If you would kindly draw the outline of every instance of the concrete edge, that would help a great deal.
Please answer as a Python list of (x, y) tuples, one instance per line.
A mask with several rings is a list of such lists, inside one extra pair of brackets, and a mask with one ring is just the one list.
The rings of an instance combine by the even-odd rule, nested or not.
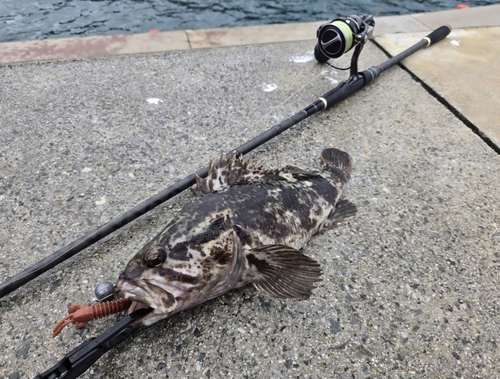
[[(307, 40), (315, 39), (316, 30), (324, 21), (304, 23), (254, 26), (230, 28), (207, 29), (121, 35), (99, 36), (53, 39), (0, 43), (0, 65), (15, 63), (78, 59), (133, 54), (156, 53), (204, 48), (236, 46)], [(455, 28), (494, 26), (500, 25), (500, 4), (495, 5), (458, 10), (451, 10), (409, 15), (380, 17), (376, 18), (375, 36), (396, 33), (428, 31), (447, 23)]]

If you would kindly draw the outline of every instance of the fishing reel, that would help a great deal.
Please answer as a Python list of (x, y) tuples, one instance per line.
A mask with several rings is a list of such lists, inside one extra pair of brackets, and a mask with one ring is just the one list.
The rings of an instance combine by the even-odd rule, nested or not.
[(357, 61), (360, 53), (364, 45), (368, 39), (372, 38), (375, 22), (372, 15), (363, 14), (365, 15), (352, 15), (348, 17), (341, 17), (333, 20), (320, 26), (317, 31), (317, 36), (318, 42), (315, 47), (314, 51), (315, 59), (320, 63), (324, 63), (333, 58), (339, 58), (356, 46), (351, 62), (351, 76), (357, 74)]

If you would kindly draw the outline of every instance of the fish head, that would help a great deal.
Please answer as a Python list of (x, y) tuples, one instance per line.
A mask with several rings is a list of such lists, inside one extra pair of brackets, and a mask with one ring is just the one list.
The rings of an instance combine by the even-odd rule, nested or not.
[(165, 281), (162, 280), (161, 273), (164, 268), (168, 253), (164, 246), (153, 244), (149, 244), (130, 260), (125, 269), (120, 275), (115, 286), (115, 293), (118, 297), (132, 300), (132, 304), (128, 311), (129, 314), (138, 309), (152, 307), (154, 310), (145, 316), (141, 323), (145, 325), (149, 325), (175, 312), (177, 305), (173, 289), (165, 286)]
[[(220, 295), (234, 287), (241, 277), (244, 266), (244, 262), (241, 244), (235, 232), (231, 229), (221, 233), (210, 240), (198, 245), (192, 244), (190, 240), (182, 242), (176, 241), (175, 245), (158, 243), (162, 238), (157, 238), (144, 247), (140, 252), (133, 257), (118, 278), (115, 293), (118, 297), (132, 300), (132, 304), (129, 309), (129, 313), (142, 308), (150, 307), (154, 309), (137, 323), (147, 326), (180, 311), (197, 305), (205, 301)], [(183, 254), (178, 253), (182, 248)]]

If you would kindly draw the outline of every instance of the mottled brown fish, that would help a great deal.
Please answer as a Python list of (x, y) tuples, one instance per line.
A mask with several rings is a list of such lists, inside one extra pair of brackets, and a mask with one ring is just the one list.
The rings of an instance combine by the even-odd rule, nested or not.
[(249, 160), (234, 156), (227, 161), (223, 155), (217, 166), (211, 163), (207, 179), (197, 178), (196, 199), (184, 207), (165, 229), (132, 258), (116, 283), (116, 296), (134, 301), (128, 312), (145, 307), (153, 307), (153, 311), (138, 322), (142, 325), (149, 325), (173, 314), (219, 296), (232, 289), (251, 283), (259, 290), (273, 297), (307, 299), (321, 275), (319, 264), (299, 251), (314, 234), (336, 227), (341, 221), (356, 215), (356, 207), (348, 201), (339, 201), (341, 193), (351, 174), (352, 160), (348, 154), (336, 149), (326, 149), (321, 153), (322, 171), (316, 171), (287, 166), (278, 170), (266, 170)]

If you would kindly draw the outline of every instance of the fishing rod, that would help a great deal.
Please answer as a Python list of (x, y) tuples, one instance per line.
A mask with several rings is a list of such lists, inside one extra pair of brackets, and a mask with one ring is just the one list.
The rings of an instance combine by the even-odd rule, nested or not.
[[(419, 50), (429, 46), (445, 38), (451, 32), (451, 27), (446, 25), (435, 30), (411, 47), (378, 66), (373, 66), (362, 72), (358, 72), (358, 58), (365, 43), (372, 37), (375, 23), (372, 15), (353, 15), (348, 17), (338, 18), (320, 26), (317, 32), (318, 42), (314, 51), (315, 58), (320, 63), (325, 63), (331, 58), (337, 58), (355, 48), (351, 61), (349, 78), (294, 115), (269, 129), (251, 140), (227, 153), (226, 158), (230, 158), (233, 154), (244, 155), (282, 133), (306, 118), (338, 103), (372, 82), (383, 72)], [(208, 167), (205, 167), (188, 176), (96, 229), (90, 232), (23, 271), (11, 277), (0, 284), (0, 299), (42, 274), (68, 259), (168, 200), (195, 184), (197, 175), (203, 178), (208, 175)]]

